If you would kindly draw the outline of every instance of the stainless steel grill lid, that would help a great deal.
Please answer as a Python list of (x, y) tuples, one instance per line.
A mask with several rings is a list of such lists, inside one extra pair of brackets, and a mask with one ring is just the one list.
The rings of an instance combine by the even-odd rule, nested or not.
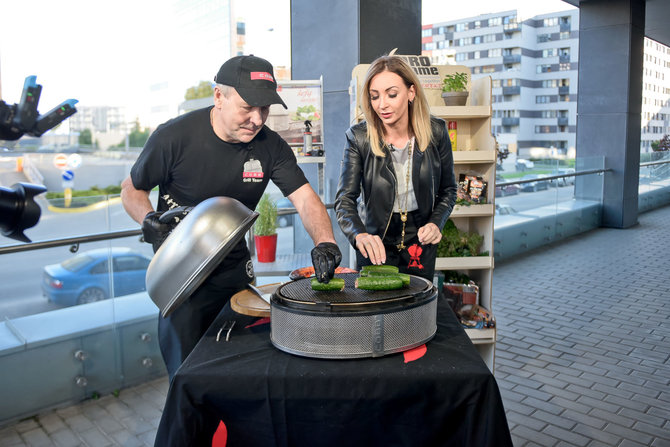
[(202, 202), (191, 210), (187, 216), (179, 223), (154, 255), (145, 275), (148, 294), (161, 311), (163, 317), (167, 316), (190, 296), (194, 292), (240, 240), (258, 217), (258, 213), (252, 211), (236, 199), (225, 197), (213, 197)]
[(271, 299), (271, 340), (274, 346), (286, 352), (307, 357), (341, 359), (348, 358), (375, 357), (406, 350), (420, 345), (431, 339), (436, 332), (437, 290), (432, 283), (420, 277), (412, 276), (409, 287), (391, 291), (368, 291), (356, 289), (354, 285), (358, 273), (335, 275), (345, 279), (345, 289), (341, 291), (312, 291), (309, 278), (287, 283), (276, 290)]

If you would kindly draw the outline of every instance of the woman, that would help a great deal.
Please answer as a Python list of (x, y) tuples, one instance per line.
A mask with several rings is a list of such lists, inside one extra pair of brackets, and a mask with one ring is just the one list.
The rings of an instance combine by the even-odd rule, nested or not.
[[(336, 215), (341, 229), (356, 249), (358, 268), (370, 264), (389, 264), (398, 266), (402, 272), (422, 276), (432, 281), (438, 244), (442, 237), (441, 232), (454, 206), (457, 188), (454, 172), (452, 151), (444, 120), (429, 116), (429, 107), (419, 80), (407, 63), (398, 56), (383, 56), (374, 61), (369, 68), (362, 87), (362, 104), (366, 120), (351, 127), (346, 133), (347, 142), (335, 204)], [(361, 215), (356, 203), (361, 195)]]

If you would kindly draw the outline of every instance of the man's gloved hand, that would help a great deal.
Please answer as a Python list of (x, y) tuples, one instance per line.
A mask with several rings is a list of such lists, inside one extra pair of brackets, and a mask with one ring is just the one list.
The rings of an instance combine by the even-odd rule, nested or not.
[(315, 276), (319, 282), (327, 283), (334, 277), (335, 269), (340, 264), (342, 257), (340, 250), (336, 244), (328, 242), (322, 242), (312, 249), (311, 254), (313, 264), (315, 272)]
[(160, 222), (159, 218), (164, 213), (153, 211), (148, 213), (147, 214), (142, 223), (142, 229), (144, 241), (152, 244), (155, 253), (169, 235), (176, 225), (173, 219), (167, 223)]

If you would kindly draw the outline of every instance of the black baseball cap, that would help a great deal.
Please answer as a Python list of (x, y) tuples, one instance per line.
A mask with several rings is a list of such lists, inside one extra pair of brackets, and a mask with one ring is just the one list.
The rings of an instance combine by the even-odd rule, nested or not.
[(232, 57), (222, 65), (214, 79), (216, 83), (230, 86), (234, 88), (244, 101), (251, 106), (267, 106), (273, 104), (280, 104), (286, 109), (288, 108), (277, 92), (277, 84), (274, 77), (273, 67), (267, 60), (251, 55), (245, 55)]

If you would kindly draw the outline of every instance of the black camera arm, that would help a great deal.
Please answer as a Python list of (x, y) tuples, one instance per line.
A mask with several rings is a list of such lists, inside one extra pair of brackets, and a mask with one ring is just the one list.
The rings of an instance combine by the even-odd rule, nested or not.
[(17, 140), (25, 134), (38, 137), (62, 122), (77, 111), (75, 105), (78, 101), (74, 99), (69, 99), (63, 102), (43, 115), (39, 115), (37, 108), (42, 89), (41, 85), (36, 83), (36, 76), (28, 76), (25, 80), (20, 102), (11, 106), (0, 99), (0, 140)]

